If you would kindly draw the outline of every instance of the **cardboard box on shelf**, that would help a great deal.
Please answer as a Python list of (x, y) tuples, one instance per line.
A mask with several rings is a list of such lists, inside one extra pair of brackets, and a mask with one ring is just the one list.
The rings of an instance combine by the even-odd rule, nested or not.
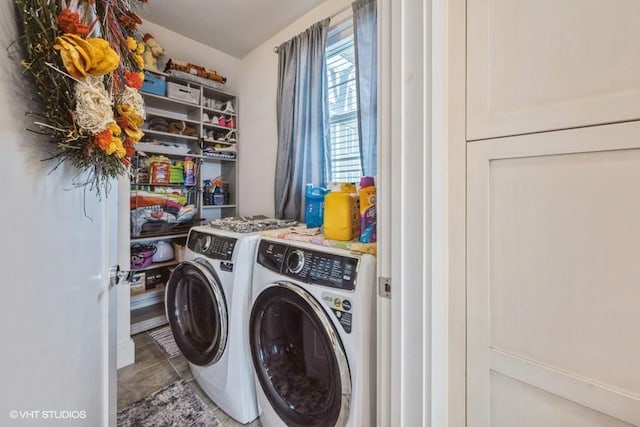
[(145, 283), (146, 285), (146, 272), (137, 272), (132, 274), (130, 284), (130, 291), (131, 295), (136, 295), (142, 293), (146, 290)]

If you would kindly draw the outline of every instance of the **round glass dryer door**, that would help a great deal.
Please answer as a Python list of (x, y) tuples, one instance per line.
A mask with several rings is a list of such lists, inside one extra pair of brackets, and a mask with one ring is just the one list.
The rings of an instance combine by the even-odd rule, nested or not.
[(227, 309), (225, 300), (218, 276), (206, 261), (184, 261), (174, 269), (168, 282), (165, 295), (166, 312), (175, 341), (182, 353), (191, 363), (202, 366), (208, 365), (219, 360), (224, 351), (227, 338)]
[(348, 418), (351, 395), (351, 383), (348, 365), (339, 337), (327, 314), (311, 294), (296, 285), (284, 282), (275, 284), (261, 292), (253, 306), (250, 321), (250, 343), (255, 372), (265, 394), (275, 411), (288, 426), (344, 426)]

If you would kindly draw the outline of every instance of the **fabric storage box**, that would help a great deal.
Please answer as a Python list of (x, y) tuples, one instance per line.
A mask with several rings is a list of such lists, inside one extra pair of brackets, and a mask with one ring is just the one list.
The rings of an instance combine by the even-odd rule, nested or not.
[(166, 96), (166, 91), (167, 83), (164, 76), (158, 76), (151, 73), (145, 72), (143, 84), (141, 88), (141, 91), (161, 96)]
[(200, 89), (172, 82), (167, 82), (167, 96), (174, 99), (180, 100), (191, 103), (199, 104), (200, 96)]

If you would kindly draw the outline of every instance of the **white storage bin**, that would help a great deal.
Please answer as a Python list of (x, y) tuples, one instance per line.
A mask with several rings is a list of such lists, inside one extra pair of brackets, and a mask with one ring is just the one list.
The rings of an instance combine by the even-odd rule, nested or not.
[(177, 83), (171, 82), (167, 82), (167, 96), (171, 98), (196, 104), (199, 104), (200, 98), (200, 89), (191, 87), (187, 85), (182, 85)]

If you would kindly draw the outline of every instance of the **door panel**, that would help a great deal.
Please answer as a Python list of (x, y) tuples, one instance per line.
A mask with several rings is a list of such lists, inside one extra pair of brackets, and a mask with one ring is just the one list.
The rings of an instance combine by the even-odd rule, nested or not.
[(640, 123), (620, 124), (501, 139), (468, 144), (468, 395), (469, 425), (509, 426), (510, 417), (524, 418), (518, 408), (531, 399), (538, 399), (543, 407), (551, 400), (553, 408), (539, 416), (557, 420), (558, 424), (541, 423), (536, 425), (588, 425), (578, 421), (565, 423), (560, 420), (579, 420), (589, 412), (570, 405), (567, 400), (629, 423), (640, 424), (640, 336), (637, 332), (640, 316), (637, 303), (640, 299), (640, 265), (637, 261), (640, 236)]
[(562, 427), (569, 426), (592, 427), (619, 427), (632, 425), (614, 418), (553, 394), (492, 371), (491, 378), (491, 426), (546, 427)]
[(640, 57), (638, 53), (640, 2), (633, 0), (618, 0), (613, 3), (600, 0), (567, 0), (560, 2), (549, 0), (468, 0), (467, 46), (468, 50), (467, 75), (468, 83), (467, 132), (470, 140), (614, 122), (640, 118)]

